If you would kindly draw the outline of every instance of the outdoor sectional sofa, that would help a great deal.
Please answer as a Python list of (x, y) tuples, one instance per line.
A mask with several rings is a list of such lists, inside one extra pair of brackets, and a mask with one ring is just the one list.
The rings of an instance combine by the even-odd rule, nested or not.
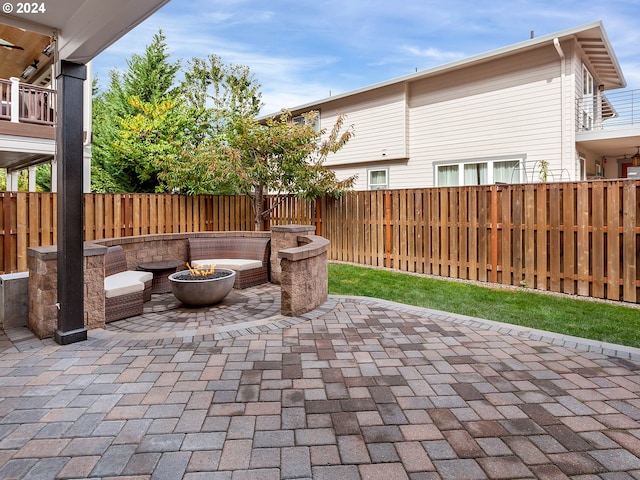
[(268, 282), (270, 267), (270, 238), (258, 237), (222, 236), (224, 237), (194, 237), (188, 239), (189, 255), (189, 262), (192, 267), (199, 267), (207, 265), (213, 265), (217, 267), (231, 269), (237, 272), (234, 288), (241, 289)]
[(124, 250), (119, 246), (110, 246), (105, 254), (104, 263), (105, 275), (104, 279), (105, 299), (105, 323), (142, 314), (144, 302), (150, 300), (153, 274), (149, 272), (127, 270), (127, 263)]

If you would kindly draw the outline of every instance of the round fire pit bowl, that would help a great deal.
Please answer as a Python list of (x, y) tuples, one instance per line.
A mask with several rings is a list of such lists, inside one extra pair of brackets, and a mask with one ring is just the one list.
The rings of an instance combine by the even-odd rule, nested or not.
[(222, 268), (216, 268), (215, 273), (205, 276), (195, 276), (191, 274), (189, 270), (182, 271), (171, 274), (168, 278), (171, 284), (171, 288), (174, 296), (184, 304), (189, 306), (200, 307), (213, 305), (223, 300), (229, 293), (233, 287), (236, 274), (234, 270)]

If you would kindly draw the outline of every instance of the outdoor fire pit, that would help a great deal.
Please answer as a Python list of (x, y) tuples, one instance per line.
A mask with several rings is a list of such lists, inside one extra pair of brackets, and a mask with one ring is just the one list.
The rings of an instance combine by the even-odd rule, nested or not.
[(214, 269), (215, 265), (203, 266), (196, 268), (192, 268), (187, 264), (189, 269), (171, 274), (168, 278), (171, 284), (171, 288), (174, 296), (184, 304), (190, 306), (200, 307), (213, 305), (223, 300), (229, 293), (233, 287), (235, 279), (236, 271), (223, 268)]

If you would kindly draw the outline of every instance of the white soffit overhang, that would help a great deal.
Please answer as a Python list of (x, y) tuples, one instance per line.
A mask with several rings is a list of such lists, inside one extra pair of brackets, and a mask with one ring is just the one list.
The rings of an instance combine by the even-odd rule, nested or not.
[(26, 14), (22, 13), (0, 14), (0, 23), (10, 25), (46, 35), (57, 34), (59, 59), (79, 63), (86, 63), (92, 59), (171, 0), (50, 0), (45, 2), (46, 12)]
[(576, 40), (586, 56), (590, 65), (602, 85), (604, 85), (606, 90), (626, 87), (627, 85), (620, 66), (606, 33), (600, 22), (591, 28), (585, 29), (575, 35)]

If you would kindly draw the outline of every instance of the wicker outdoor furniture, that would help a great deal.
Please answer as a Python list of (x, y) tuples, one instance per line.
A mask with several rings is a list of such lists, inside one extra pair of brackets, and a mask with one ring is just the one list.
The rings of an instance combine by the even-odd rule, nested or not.
[(195, 267), (214, 264), (216, 267), (236, 270), (236, 276), (234, 288), (241, 289), (268, 282), (270, 273), (270, 238), (259, 237), (224, 236), (226, 237), (196, 237), (188, 239), (189, 251), (189, 261), (191, 266)]
[(155, 294), (160, 293), (166, 293), (171, 292), (171, 285), (168, 279), (169, 275), (176, 272), (177, 268), (184, 265), (184, 261), (174, 260), (165, 260), (163, 261), (149, 262), (140, 264), (137, 266), (138, 270), (149, 272), (153, 273), (152, 288), (151, 293)]
[(105, 323), (142, 314), (144, 302), (150, 300), (153, 274), (149, 272), (127, 270), (126, 256), (121, 246), (113, 246), (108, 248), (104, 258), (105, 270), (104, 286), (105, 292)]

